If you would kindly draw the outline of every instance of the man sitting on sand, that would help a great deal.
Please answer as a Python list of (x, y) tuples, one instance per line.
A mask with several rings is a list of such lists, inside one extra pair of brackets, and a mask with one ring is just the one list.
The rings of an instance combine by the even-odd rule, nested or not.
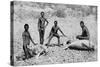
[(86, 26), (85, 27), (83, 20), (82, 22), (81, 20), (80, 25), (82, 29), (82, 34), (77, 36), (76, 35), (76, 39), (80, 39), (73, 42), (71, 40), (67, 41), (66, 45), (67, 43), (68, 45), (65, 49), (66, 51), (67, 48), (81, 50), (94, 50), (94, 46), (92, 42), (89, 41), (90, 37), (89, 31), (88, 30)]
[(60, 37), (58, 33), (58, 29), (63, 35), (64, 36), (65, 36), (61, 29), (60, 30), (60, 26), (59, 28), (57, 24), (59, 23), (56, 21), (54, 21), (54, 25), (51, 30), (50, 33), (48, 43), (45, 45), (49, 45), (51, 40), (53, 37), (57, 37), (58, 41), (58, 46), (60, 46)]
[(75, 37), (78, 39), (81, 40), (89, 40), (90, 36), (89, 32), (87, 27), (85, 26), (83, 20), (82, 22), (81, 20), (80, 25), (82, 29), (82, 34)]
[(29, 25), (27, 24), (25, 24), (24, 27), (25, 31), (22, 33), (23, 43), (23, 48), (25, 55), (25, 59), (27, 59), (31, 57), (31, 55), (28, 47), (26, 47), (30, 45), (30, 39), (35, 46), (36, 44), (32, 39), (28, 30), (29, 29)]

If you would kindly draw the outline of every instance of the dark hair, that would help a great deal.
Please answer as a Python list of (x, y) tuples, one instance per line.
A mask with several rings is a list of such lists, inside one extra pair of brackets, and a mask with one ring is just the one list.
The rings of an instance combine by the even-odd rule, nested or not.
[(30, 25), (26, 24), (25, 23), (24, 28), (27, 26), (30, 27), (28, 26)]
[(82, 21), (80, 21), (80, 24), (84, 24), (84, 22)]
[(41, 14), (44, 13), (42, 10)]
[(57, 21), (54, 21), (54, 23), (57, 23)]

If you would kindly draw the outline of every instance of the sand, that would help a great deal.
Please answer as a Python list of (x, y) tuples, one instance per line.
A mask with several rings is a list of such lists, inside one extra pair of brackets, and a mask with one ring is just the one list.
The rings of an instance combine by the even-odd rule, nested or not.
[[(23, 4), (22, 6), (20, 2), (19, 5), (17, 2), (14, 6), (15, 13), (14, 11), (14, 45), (13, 43), (14, 47), (14, 65), (17, 66), (26, 65), (24, 66), (29, 65), (40, 65), (49, 64), (68, 63), (81, 62), (85, 62), (96, 61), (97, 59), (97, 27), (96, 14), (91, 14), (90, 12), (90, 14), (83, 17), (80, 16), (82, 16), (83, 12), (81, 12), (82, 14), (81, 14), (77, 16), (76, 15), (74, 16), (73, 14), (76, 14), (80, 12), (80, 11), (76, 11), (71, 9), (71, 8), (66, 9), (64, 12), (66, 14), (62, 14), (62, 11), (61, 14), (60, 18), (58, 14), (57, 17), (55, 14), (57, 13), (55, 9), (52, 9), (48, 6), (44, 9), (37, 7), (38, 6), (40, 5), (35, 3), (36, 7), (32, 7), (29, 4), (22, 2)], [(35, 42), (39, 44), (39, 34), (37, 28), (38, 19), (41, 11), (45, 11), (47, 20), (49, 21), (49, 25), (46, 27), (44, 39), (45, 39), (44, 44), (47, 43), (48, 39), (47, 38), (49, 35), (50, 30), (54, 23), (52, 23), (56, 20), (58, 21), (58, 25), (65, 34), (68, 37), (61, 37), (61, 43), (64, 43), (69, 40), (75, 40), (76, 35), (82, 34), (81, 33), (81, 28), (79, 24), (82, 19), (89, 30), (90, 34), (90, 41), (93, 42), (96, 48), (96, 51), (92, 52), (84, 51), (71, 50), (71, 49), (66, 50), (66, 51), (63, 49), (65, 45), (61, 47), (56, 46), (47, 48), (48, 52), (49, 51), (47, 55), (45, 56), (41, 56), (37, 59), (36, 57), (33, 57), (27, 60), (23, 61), (24, 60), (18, 61), (17, 62), (16, 56), (18, 56), (22, 55), (23, 51), (22, 47), (23, 45), (22, 37), (22, 33), (24, 30), (24, 25), (25, 23), (29, 24), (29, 31), (32, 38)], [(57, 43), (57, 39), (55, 38), (53, 38), (51, 42), (51, 44)], [(31, 42), (29, 46), (34, 48), (34, 46)], [(63, 35), (59, 32), (58, 31), (59, 35)], [(67, 16), (62, 16), (62, 15), (66, 15)], [(76, 6), (75, 8), (77, 8)], [(70, 9), (72, 10), (69, 10)], [(70, 13), (71, 12), (73, 13)]]

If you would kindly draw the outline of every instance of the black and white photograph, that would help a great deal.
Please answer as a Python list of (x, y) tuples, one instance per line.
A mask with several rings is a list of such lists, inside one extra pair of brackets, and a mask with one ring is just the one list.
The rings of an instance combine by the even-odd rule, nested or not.
[(42, 2), (26, 1), (11, 1), (10, 4), (10, 15), (11, 23), (10, 21), (11, 32), (10, 37), (11, 35), (10, 43), (11, 41), (10, 48), (10, 64), (13, 66), (22, 66), (39, 65), (58, 64), (75, 63), (82, 62), (91, 62), (96, 61), (98, 60), (97, 56), (98, 48), (98, 44), (97, 25), (98, 27), (97, 20), (97, 6), (91, 5), (70, 4), (56, 3)]

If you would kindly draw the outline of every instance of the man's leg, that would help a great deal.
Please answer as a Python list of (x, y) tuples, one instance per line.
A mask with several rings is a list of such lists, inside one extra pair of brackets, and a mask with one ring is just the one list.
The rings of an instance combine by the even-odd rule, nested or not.
[(60, 36), (58, 34), (54, 34), (55, 38), (56, 36), (58, 40), (58, 44), (60, 47)]
[(57, 33), (55, 36), (56, 36), (58, 40), (58, 44), (60, 47), (60, 37)]
[(79, 36), (76, 36), (76, 39), (82, 40), (82, 36), (81, 35), (77, 35)]
[(41, 30), (39, 30), (39, 35), (40, 45), (41, 43)]
[(43, 44), (44, 40), (44, 38), (45, 30), (41, 30), (41, 44)]
[(23, 46), (23, 49), (25, 54), (25, 58), (28, 59), (28, 54), (26, 46)]
[(60, 37), (58, 37), (58, 45), (60, 45)]
[(32, 50), (28, 48), (27, 47), (28, 57), (29, 58), (33, 57), (32, 52)]
[(81, 40), (89, 40), (89, 38), (81, 35), (79, 35), (75, 37), (78, 39)]
[(49, 38), (47, 45), (48, 44), (49, 45), (51, 40), (53, 37), (53, 36), (52, 34)]
[(42, 30), (40, 28), (39, 32), (40, 40), (40, 44), (42, 44)]

